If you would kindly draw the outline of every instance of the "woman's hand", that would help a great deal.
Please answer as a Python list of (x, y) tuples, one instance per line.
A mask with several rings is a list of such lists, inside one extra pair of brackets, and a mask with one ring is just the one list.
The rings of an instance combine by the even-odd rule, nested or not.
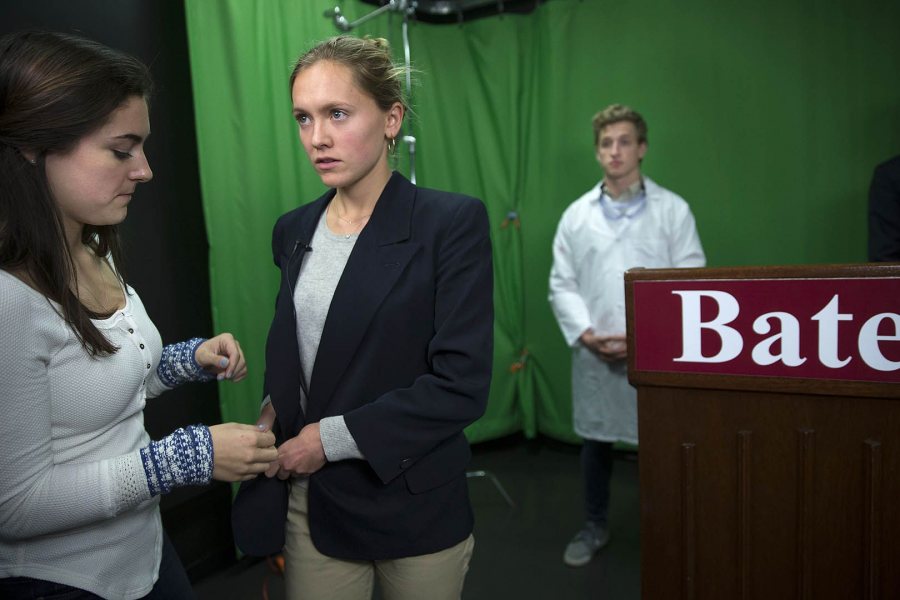
[(277, 450), (278, 460), (266, 470), (266, 477), (276, 476), (283, 480), (295, 475), (309, 475), (321, 469), (326, 463), (326, 458), (319, 431), (319, 423), (312, 423), (305, 426), (297, 436), (283, 443)]
[(275, 436), (267, 429), (263, 430), (260, 426), (232, 423), (226, 423), (209, 427), (213, 445), (213, 479), (230, 482), (253, 479), (257, 474), (265, 472), (272, 462), (278, 460), (278, 451), (274, 448)]
[(246, 375), (247, 369), (243, 354), (239, 344), (230, 333), (223, 333), (207, 340), (197, 347), (195, 358), (198, 364), (206, 371), (217, 374), (218, 380), (227, 379), (240, 382)]
[[(267, 430), (272, 430), (276, 418), (276, 414), (273, 403), (269, 400), (263, 407), (257, 422), (257, 426)], [(280, 466), (276, 457), (268, 467), (265, 472), (266, 477), (271, 478), (277, 475), (280, 470)], [(281, 477), (282, 480), (287, 477)]]
[(268, 401), (262, 409), (259, 417), (257, 421), (257, 426), (264, 426), (264, 430), (272, 430), (276, 416), (274, 407), (271, 401)]

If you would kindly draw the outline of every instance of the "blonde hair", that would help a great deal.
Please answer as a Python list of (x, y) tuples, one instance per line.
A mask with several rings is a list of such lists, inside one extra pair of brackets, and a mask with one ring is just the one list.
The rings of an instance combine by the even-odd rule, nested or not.
[(350, 69), (359, 88), (371, 96), (379, 107), (386, 111), (398, 101), (403, 107), (405, 112), (409, 111), (408, 101), (403, 92), (402, 81), (406, 74), (406, 67), (393, 65), (388, 41), (382, 38), (358, 38), (346, 35), (331, 38), (320, 43), (305, 53), (296, 61), (290, 79), (290, 88), (292, 92), (294, 81), (300, 72), (320, 61), (326, 60), (342, 64)]
[(646, 144), (648, 142), (647, 131), (647, 124), (641, 115), (636, 111), (626, 105), (618, 104), (612, 104), (594, 115), (592, 121), (594, 133), (594, 142), (595, 148), (599, 143), (600, 136), (602, 129), (612, 124), (623, 121), (632, 123), (636, 129), (638, 137), (638, 142)]

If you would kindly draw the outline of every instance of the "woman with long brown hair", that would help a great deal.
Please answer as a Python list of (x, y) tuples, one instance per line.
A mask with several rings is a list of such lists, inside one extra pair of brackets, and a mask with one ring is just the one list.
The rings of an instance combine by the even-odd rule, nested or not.
[(125, 217), (136, 187), (153, 177), (143, 146), (150, 131), (147, 100), (152, 86), (148, 70), (138, 60), (86, 39), (54, 33), (26, 32), (0, 37), (0, 349), (0, 440), (0, 598), (189, 598), (193, 596), (182, 566), (163, 532), (158, 507), (160, 495), (178, 486), (247, 479), (264, 470), (276, 456), (273, 434), (250, 425), (188, 426), (153, 442), (142, 425), (145, 400), (188, 381), (243, 378), (247, 370), (240, 347), (230, 334), (164, 346), (137, 293), (126, 282), (116, 229)]

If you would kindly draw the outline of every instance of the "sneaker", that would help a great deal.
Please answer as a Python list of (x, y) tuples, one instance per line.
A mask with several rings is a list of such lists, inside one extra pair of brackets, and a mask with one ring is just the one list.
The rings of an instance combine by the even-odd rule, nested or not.
[(606, 527), (588, 522), (582, 530), (578, 532), (566, 547), (563, 558), (566, 565), (576, 567), (586, 565), (600, 549), (608, 543), (609, 539), (609, 532)]

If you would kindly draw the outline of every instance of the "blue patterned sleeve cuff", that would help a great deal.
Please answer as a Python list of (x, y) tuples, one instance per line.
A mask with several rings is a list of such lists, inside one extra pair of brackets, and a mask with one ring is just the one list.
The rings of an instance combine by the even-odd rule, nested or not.
[(213, 447), (209, 428), (203, 425), (194, 425), (179, 429), (163, 439), (151, 442), (150, 445), (140, 450), (142, 463), (151, 495), (168, 494), (173, 488), (188, 485), (199, 485), (206, 484), (211, 480), (213, 469)]
[(196, 360), (196, 349), (207, 339), (203, 338), (193, 338), (189, 340), (165, 346), (157, 369), (157, 375), (164, 384), (171, 389), (187, 382), (210, 381), (215, 379), (216, 375), (205, 371)]

